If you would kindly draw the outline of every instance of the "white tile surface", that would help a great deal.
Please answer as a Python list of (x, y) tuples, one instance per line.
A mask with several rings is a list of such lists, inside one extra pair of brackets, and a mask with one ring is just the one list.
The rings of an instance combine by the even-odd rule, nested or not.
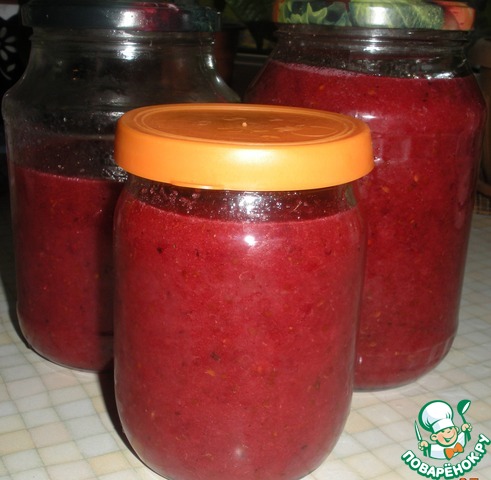
[[(127, 447), (113, 423), (113, 405), (107, 406), (98, 376), (69, 370), (52, 364), (26, 348), (13, 325), (10, 313), (15, 307), (6, 300), (14, 297), (14, 289), (9, 220), (5, 198), (0, 197), (0, 256), (3, 256), (0, 286), (0, 480), (157, 480), (161, 478), (142, 464)], [(350, 416), (340, 439), (330, 457), (304, 480), (416, 480), (424, 478), (408, 468), (400, 457), (408, 450), (418, 451), (414, 430), (414, 422), (421, 408), (426, 402), (436, 399), (446, 400), (455, 407), (458, 401), (465, 398), (473, 401), (466, 417), (473, 425), (473, 438), (466, 449), (471, 447), (481, 432), (491, 439), (491, 216), (475, 215), (468, 258), (461, 310), (459, 333), (449, 354), (435, 370), (416, 382), (401, 388), (371, 393), (355, 393)], [(491, 446), (480, 462), (465, 478), (491, 479)]]

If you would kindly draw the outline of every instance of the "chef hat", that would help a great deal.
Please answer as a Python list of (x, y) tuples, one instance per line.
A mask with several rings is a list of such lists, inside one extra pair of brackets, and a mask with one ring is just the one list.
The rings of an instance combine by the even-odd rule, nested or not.
[(444, 429), (455, 426), (453, 422), (453, 411), (450, 405), (443, 401), (433, 401), (426, 404), (421, 410), (419, 414), (419, 422), (424, 429), (436, 433)]

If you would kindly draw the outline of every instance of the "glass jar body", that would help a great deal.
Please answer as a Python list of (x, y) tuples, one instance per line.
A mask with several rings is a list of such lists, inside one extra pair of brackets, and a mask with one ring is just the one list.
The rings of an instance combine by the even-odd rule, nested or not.
[(126, 175), (113, 163), (113, 140), (116, 121), (126, 110), (147, 104), (202, 101), (217, 102), (234, 101), (236, 97), (216, 74), (213, 63), (211, 33), (128, 32), (115, 30), (67, 30), (51, 28), (34, 29), (30, 61), (24, 76), (4, 97), (3, 108), (6, 130), (17, 282), (17, 309), (21, 329), (28, 343), (40, 354), (58, 364), (85, 370), (103, 370), (112, 363), (112, 221), (115, 204)]
[(335, 111), (361, 118), (370, 125), (377, 167), (358, 183), (359, 194), (368, 225), (367, 261), (355, 374), (355, 389), (375, 389), (393, 387), (415, 380), (433, 368), (448, 352), (457, 329), (459, 307), (484, 118), (483, 101), (474, 77), (464, 61), (462, 32), (454, 32), (341, 29), (295, 25), (281, 28), (278, 47), (249, 90), (246, 101), (285, 104)]
[(144, 180), (130, 175), (117, 207), (115, 225), (116, 292), (115, 333), (115, 374), (117, 406), (124, 429), (133, 448), (146, 464), (166, 478), (214, 480), (272, 480), (300, 478), (318, 466), (334, 446), (347, 417), (352, 391), (355, 342), (364, 257), (365, 229), (349, 186), (301, 192), (238, 192), (188, 189)]

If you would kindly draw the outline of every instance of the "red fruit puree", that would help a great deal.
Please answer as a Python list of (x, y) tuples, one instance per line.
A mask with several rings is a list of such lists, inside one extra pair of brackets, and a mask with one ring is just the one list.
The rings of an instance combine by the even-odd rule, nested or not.
[[(314, 200), (316, 194), (271, 194), (269, 205), (280, 210), (270, 219), (254, 214), (259, 194), (185, 189), (140, 182), (124, 189), (116, 211), (115, 242), (116, 273), (115, 373), (118, 408), (129, 441), (147, 465), (165, 477), (182, 480), (279, 480), (300, 478), (318, 466), (334, 445), (345, 422), (351, 399), (355, 332), (357, 322), (364, 238), (357, 207), (332, 190), (330, 202)], [(326, 211), (326, 206), (344, 201), (343, 211)]]
[(270, 61), (247, 95), (247, 102), (281, 104), (329, 110), (355, 116), (367, 122), (372, 132), (376, 166), (370, 174), (359, 181), (359, 198), (368, 222), (368, 241), (367, 264), (357, 356), (355, 389), (390, 387), (412, 381), (435, 366), (448, 352), (456, 332), (459, 306), (473, 202), (473, 195), (480, 144), (477, 132), (482, 126), (484, 109), (476, 109), (482, 100), (472, 75), (454, 78), (415, 79), (386, 77)]
[(12, 207), (16, 254), (18, 313), (21, 329), (28, 343), (40, 354), (52, 361), (70, 367), (89, 370), (101, 370), (107, 367), (112, 359), (112, 222), (114, 206), (123, 184), (107, 180), (59, 175), (11, 164)]

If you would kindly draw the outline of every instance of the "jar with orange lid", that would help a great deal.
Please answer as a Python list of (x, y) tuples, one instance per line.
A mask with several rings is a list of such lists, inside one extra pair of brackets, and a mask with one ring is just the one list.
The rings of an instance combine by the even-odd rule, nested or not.
[(316, 468), (333, 448), (347, 417), (352, 391), (355, 341), (364, 262), (365, 228), (351, 185), (373, 167), (370, 132), (363, 122), (343, 115), (305, 109), (251, 105), (218, 105), (194, 104), (141, 108), (125, 114), (117, 124), (115, 161), (130, 174), (115, 212), (115, 385), (118, 410), (127, 439), (144, 462), (162, 476), (184, 480), (283, 480), (300, 478)]
[(324, 109), (354, 116), (365, 121), (372, 132), (375, 162), (375, 169), (358, 183), (361, 203), (366, 210), (368, 233), (367, 258), (355, 373), (355, 387), (360, 390), (393, 388), (416, 380), (433, 369), (448, 353), (457, 332), (460, 301), (485, 113), (481, 92), (464, 54), (474, 14), (467, 2), (412, 0), (352, 0), (347, 2), (299, 0), (277, 0), (278, 44), (246, 94), (246, 102)]

